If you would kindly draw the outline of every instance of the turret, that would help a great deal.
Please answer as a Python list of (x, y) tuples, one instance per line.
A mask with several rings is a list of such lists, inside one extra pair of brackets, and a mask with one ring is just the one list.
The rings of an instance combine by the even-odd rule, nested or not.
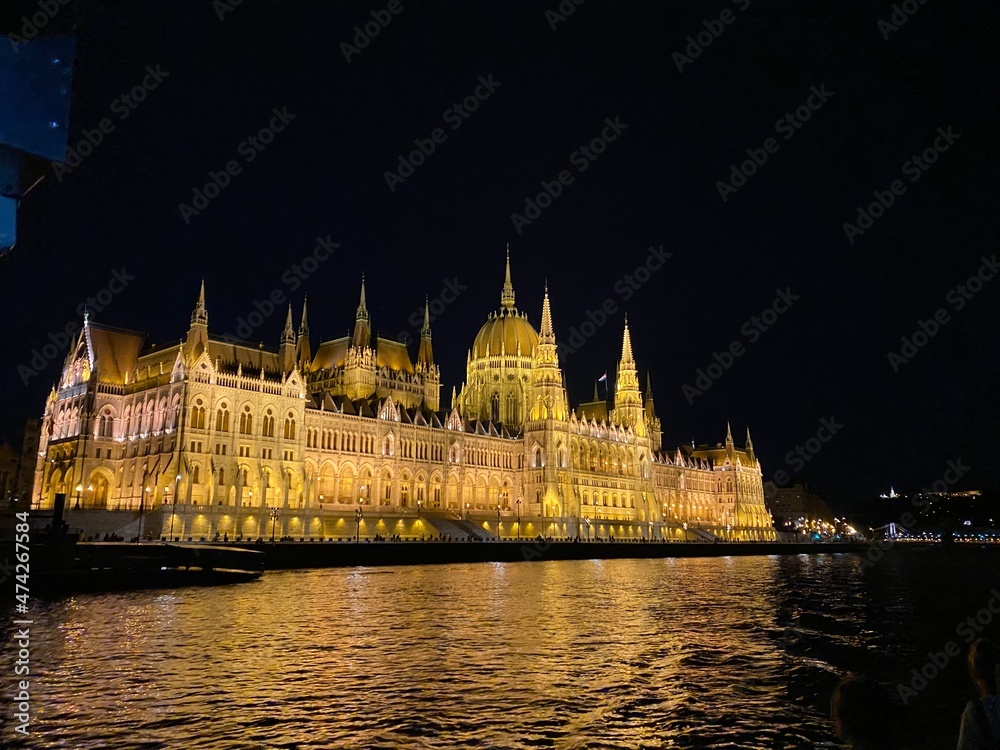
[(647, 432), (650, 437), (652, 451), (659, 451), (662, 447), (662, 434), (661, 423), (655, 412), (651, 380), (649, 372), (647, 370), (647, 378), (644, 408)]
[(749, 428), (747, 426), (745, 446), (745, 451), (752, 462), (756, 464), (756, 459), (751, 438)]
[(356, 322), (352, 339), (352, 346), (358, 348), (366, 348), (370, 346), (371, 338), (370, 319), (366, 304), (364, 277), (362, 277), (360, 296), (360, 301), (357, 309), (356, 318)]
[(509, 250), (509, 243), (506, 249), (506, 259), (505, 280), (502, 288), (501, 297), (501, 307), (507, 310), (511, 310), (515, 309), (515, 297), (511, 277)]
[(292, 312), (291, 306), (289, 303), (286, 319), (285, 326), (281, 335), (279, 347), (279, 361), (283, 373), (288, 373), (295, 368), (296, 354), (296, 336), (293, 325)]
[(645, 415), (648, 421), (652, 421), (656, 419), (650, 375), (647, 370), (647, 378), (645, 398), (644, 406), (645, 410)]
[(307, 318), (307, 298), (303, 301), (302, 318), (300, 323), (296, 345), (296, 358), (300, 372), (305, 373), (308, 371), (312, 360), (309, 336), (310, 336)]
[(420, 332), (420, 342), (418, 356), (417, 360), (418, 364), (426, 366), (433, 364), (434, 360), (433, 355), (431, 335), (429, 307), (429, 301), (425, 297), (425, 307), (423, 325)]
[(191, 323), (184, 344), (184, 355), (190, 363), (208, 348), (208, 315), (205, 300), (205, 283), (202, 279), (198, 299), (194, 310), (191, 316)]
[(437, 411), (440, 407), (440, 372), (438, 367), (434, 362), (430, 324), (429, 301), (425, 297), (425, 304), (424, 319), (420, 334), (420, 343), (415, 371), (423, 378), (423, 398), (426, 405), (431, 411)]
[(615, 387), (615, 395), (613, 420), (622, 426), (630, 426), (640, 435), (645, 435), (645, 424), (643, 416), (642, 396), (639, 389), (637, 372), (633, 356), (629, 329), (626, 315), (623, 337), (622, 354), (618, 366)]
[(552, 320), (550, 304), (546, 283), (542, 309), (541, 328), (539, 334), (539, 341), (533, 358), (531, 380), (531, 390), (529, 396), (529, 419), (538, 420), (551, 418), (564, 421), (567, 417), (568, 402), (563, 384), (562, 374), (558, 361), (558, 353)]

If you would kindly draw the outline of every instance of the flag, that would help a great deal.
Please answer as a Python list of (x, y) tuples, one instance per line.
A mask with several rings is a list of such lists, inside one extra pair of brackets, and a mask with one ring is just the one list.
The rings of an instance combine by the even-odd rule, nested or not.
[(598, 380), (598, 382), (605, 382), (607, 379), (607, 373), (605, 370), (605, 372)]

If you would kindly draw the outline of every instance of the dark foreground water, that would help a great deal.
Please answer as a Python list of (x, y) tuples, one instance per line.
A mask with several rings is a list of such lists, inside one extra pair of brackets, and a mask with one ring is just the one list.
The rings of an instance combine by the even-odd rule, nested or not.
[[(1000, 556), (984, 551), (893, 552), (868, 569), (853, 555), (622, 561), (544, 562), (270, 572), (258, 583), (216, 588), (83, 596), (33, 605), (33, 733), (23, 746), (35, 748), (457, 748), (753, 748), (834, 746), (828, 699), (839, 675), (851, 670), (873, 674), (894, 685), (952, 639), (967, 647), (955, 628), (992, 598)], [(967, 690), (964, 662), (956, 658), (907, 707), (915, 747), (953, 747)], [(13, 652), (6, 629), (0, 667), (4, 717), (0, 747), (13, 746), (9, 722)]]

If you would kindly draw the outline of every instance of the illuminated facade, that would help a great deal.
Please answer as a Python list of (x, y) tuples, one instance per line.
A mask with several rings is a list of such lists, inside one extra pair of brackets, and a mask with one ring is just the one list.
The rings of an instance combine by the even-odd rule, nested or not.
[(642, 394), (626, 321), (612, 407), (598, 399), (571, 409), (563, 382), (547, 289), (538, 332), (516, 307), (508, 260), (499, 311), (489, 316), (468, 353), (466, 381), (443, 409), (427, 311), (415, 363), (404, 344), (372, 336), (363, 281), (353, 335), (321, 343), (312, 354), (306, 306), (296, 332), (290, 309), (277, 349), (253, 347), (210, 336), (203, 284), (184, 340), (174, 346), (145, 348), (143, 334), (95, 324), (86, 319), (46, 404), (33, 497), (36, 507), (51, 507), (56, 493), (66, 493), (68, 507), (156, 511), (165, 535), (195, 538), (281, 536), (319, 539), (378, 533), (418, 537), (447, 532), (529, 537), (740, 539), (774, 540), (775, 534), (764, 501), (761, 469), (748, 434), (744, 448), (737, 448), (728, 430), (725, 444), (664, 450), (649, 383)]

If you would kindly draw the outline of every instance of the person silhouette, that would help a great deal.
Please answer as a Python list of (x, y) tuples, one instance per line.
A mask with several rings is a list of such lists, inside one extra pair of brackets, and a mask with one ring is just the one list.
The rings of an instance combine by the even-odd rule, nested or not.
[(987, 638), (978, 638), (970, 648), (968, 658), (969, 673), (980, 697), (969, 702), (966, 706), (961, 718), (958, 750), (983, 750), (1000, 748), (1000, 698), (998, 694), (1000, 679), (1000, 647), (997, 642)]
[(831, 708), (835, 731), (838, 737), (855, 750), (887, 750), (900, 747), (896, 727), (897, 710), (885, 689), (873, 679), (861, 676), (847, 676), (837, 684), (831, 700)]

